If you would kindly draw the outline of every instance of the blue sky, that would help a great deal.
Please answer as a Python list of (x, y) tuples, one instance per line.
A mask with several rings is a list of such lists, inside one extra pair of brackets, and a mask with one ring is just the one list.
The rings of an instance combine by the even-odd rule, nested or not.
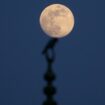
[(70, 35), (66, 37), (61, 39), (56, 47), (56, 61), (53, 67), (55, 72), (57, 76), (57, 80), (54, 83), (58, 91), (55, 97), (56, 101), (61, 105), (66, 105), (64, 104), (73, 105), (105, 105), (105, 20), (104, 22), (105, 16), (105, 5), (104, 7), (105, 1), (103, 0), (44, 0), (2, 0), (0, 2), (0, 105), (41, 105), (45, 99), (45, 97), (42, 90), (46, 83), (43, 79), (43, 74), (45, 73), (47, 65), (44, 58), (41, 53), (42, 49), (49, 39), (49, 37), (44, 34), (40, 27), (39, 22), (39, 17), (41, 12), (47, 5), (55, 3), (61, 3), (68, 6), (73, 11), (75, 18), (75, 25), (74, 29)]

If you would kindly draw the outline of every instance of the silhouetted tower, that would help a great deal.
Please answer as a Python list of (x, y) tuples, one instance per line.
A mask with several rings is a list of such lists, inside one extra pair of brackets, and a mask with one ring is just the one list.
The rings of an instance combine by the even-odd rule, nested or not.
[[(51, 39), (48, 43), (44, 49), (42, 53), (45, 55), (46, 60), (48, 64), (47, 70), (44, 76), (44, 78), (47, 82), (47, 85), (44, 89), (44, 94), (45, 94), (47, 98), (43, 103), (43, 105), (57, 105), (56, 101), (55, 101), (53, 96), (56, 94), (56, 89), (53, 85), (53, 81), (57, 78), (56, 77), (54, 73), (52, 68), (52, 64), (53, 64), (55, 60), (55, 56), (54, 47), (55, 45), (58, 41), (58, 39)], [(50, 52), (48, 51), (51, 50)]]

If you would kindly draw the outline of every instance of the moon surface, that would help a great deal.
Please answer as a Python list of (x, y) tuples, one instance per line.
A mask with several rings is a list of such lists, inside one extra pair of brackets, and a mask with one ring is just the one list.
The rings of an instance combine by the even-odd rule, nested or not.
[(42, 11), (42, 12), (40, 16), (40, 25), (43, 31), (49, 36), (55, 38), (61, 38), (67, 36), (72, 30), (74, 26), (74, 17), (72, 12), (69, 8), (64, 5), (60, 4), (53, 4), (48, 6)]

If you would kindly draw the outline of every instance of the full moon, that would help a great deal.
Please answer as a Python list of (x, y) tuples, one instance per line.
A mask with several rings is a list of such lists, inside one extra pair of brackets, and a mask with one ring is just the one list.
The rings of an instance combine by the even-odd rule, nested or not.
[(69, 8), (64, 5), (60, 4), (53, 4), (48, 6), (42, 11), (42, 12), (40, 16), (40, 25), (43, 31), (49, 36), (55, 38), (61, 38), (66, 36), (73, 30), (74, 24), (74, 17), (72, 12)]

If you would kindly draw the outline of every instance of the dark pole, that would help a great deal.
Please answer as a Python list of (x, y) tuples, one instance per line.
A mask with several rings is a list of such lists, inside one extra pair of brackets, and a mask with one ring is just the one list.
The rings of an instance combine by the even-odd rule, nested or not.
[[(54, 49), (55, 45), (58, 41), (59, 40), (54, 38), (52, 39), (51, 39), (45, 47), (42, 53), (43, 54), (44, 54), (48, 65), (47, 70), (44, 76), (44, 78), (47, 82), (47, 85), (44, 89), (44, 94), (45, 94), (47, 98), (43, 103), (43, 105), (57, 105), (56, 101), (54, 100), (53, 95), (56, 94), (56, 89), (53, 85), (53, 81), (57, 78), (56, 77), (54, 73), (52, 67), (53, 62), (54, 64), (55, 58), (55, 54)], [(51, 55), (50, 52), (49, 51), (51, 51)]]

